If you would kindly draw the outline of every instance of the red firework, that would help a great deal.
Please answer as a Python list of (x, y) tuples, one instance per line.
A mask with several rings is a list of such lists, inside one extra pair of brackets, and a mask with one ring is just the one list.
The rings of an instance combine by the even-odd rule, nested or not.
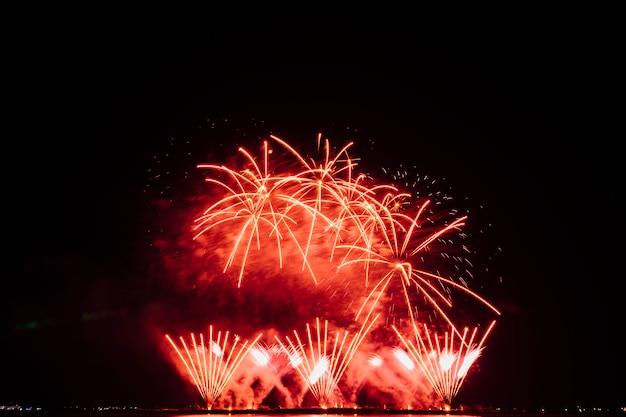
[[(425, 259), (437, 253), (438, 246), (451, 234), (460, 233), (468, 216), (447, 216), (432, 210), (431, 199), (412, 201), (412, 195), (391, 184), (377, 183), (367, 175), (357, 172), (357, 163), (349, 154), (352, 142), (343, 147), (333, 157), (329, 140), (323, 142), (323, 158), (319, 161), (307, 159), (281, 138), (271, 135), (270, 139), (279, 147), (275, 150), (268, 141), (263, 142), (262, 155), (255, 155), (243, 148), (238, 149), (244, 160), (242, 167), (201, 163), (196, 167), (209, 172), (205, 179), (213, 199), (193, 221), (191, 238), (218, 259), (224, 277), (234, 277), (238, 289), (246, 286), (246, 277), (263, 275), (258, 265), (272, 260), (279, 270), (297, 271), (315, 287), (329, 288), (327, 293), (335, 295), (340, 291), (354, 308), (348, 320), (335, 311), (336, 326), (358, 326), (358, 334), (349, 342), (339, 336), (328, 338), (326, 319), (322, 338), (318, 316), (316, 343), (307, 324), (308, 341), (302, 342), (294, 330), (296, 340), (276, 338), (286, 355), (299, 355), (300, 365), (280, 368), (286, 372), (295, 368), (322, 406), (328, 405), (336, 392), (339, 381), (355, 353), (369, 334), (382, 311), (389, 311), (393, 293), (400, 293), (405, 313), (402, 324), (388, 321), (378, 327), (391, 325), (393, 332), (407, 348), (418, 369), (443, 400), (450, 403), (464, 381), (467, 369), (478, 357), (495, 322), (491, 323), (478, 345), (474, 341), (476, 330), (468, 337), (466, 328), (456, 321), (459, 311), (453, 301), (452, 293), (456, 291), (476, 301), (498, 316), (498, 309), (465, 284), (430, 269)], [(227, 368), (203, 369), (188, 351), (186, 357), (171, 340), (206, 402), (211, 405), (233, 373)], [(221, 373), (218, 388), (212, 390), (203, 374)], [(426, 309), (437, 317), (436, 322), (423, 320)], [(443, 326), (447, 329), (442, 343), (437, 329)], [(317, 135), (318, 147), (322, 145), (321, 135)], [(440, 365), (453, 358), (448, 367)], [(260, 356), (264, 351), (260, 350), (251, 353)], [(235, 277), (228, 272), (236, 267)], [(242, 355), (249, 354), (250, 346)]]

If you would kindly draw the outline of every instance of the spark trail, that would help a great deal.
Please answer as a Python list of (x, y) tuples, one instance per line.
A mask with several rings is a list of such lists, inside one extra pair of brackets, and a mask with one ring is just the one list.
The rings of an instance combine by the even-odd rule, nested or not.
[(260, 333), (252, 342), (245, 341), (241, 344), (239, 337), (235, 336), (231, 344), (229, 340), (229, 331), (225, 332), (222, 339), (222, 332), (218, 331), (215, 340), (212, 324), (209, 328), (208, 340), (206, 344), (202, 333), (198, 343), (194, 333), (189, 334), (191, 346), (188, 346), (184, 338), (180, 337), (181, 346), (178, 346), (170, 336), (166, 335), (167, 339), (188, 371), (188, 377), (192, 380), (200, 394), (207, 404), (207, 408), (211, 409), (215, 401), (224, 390), (248, 352), (262, 336)]
[(475, 326), (470, 334), (467, 326), (460, 337), (458, 329), (451, 329), (442, 335), (430, 332), (425, 324), (421, 332), (416, 324), (414, 330), (415, 342), (406, 337), (394, 327), (397, 335), (409, 352), (409, 356), (417, 365), (419, 370), (424, 374), (435, 391), (446, 404), (450, 405), (463, 383), (470, 367), (480, 355), (484, 347), (484, 343), (496, 322), (492, 321), (478, 343), (475, 339), (479, 330)]
[[(338, 331), (333, 335), (329, 334), (328, 321), (324, 321), (323, 328), (320, 324), (320, 318), (316, 319), (315, 331), (307, 322), (306, 329), (307, 340), (303, 342), (298, 333), (294, 330), (295, 341), (286, 336), (286, 342), (281, 341), (279, 337), (276, 337), (278, 342), (283, 348), (286, 354), (291, 354), (294, 359), (294, 366), (301, 376), (306, 385), (318, 401), (320, 407), (325, 408), (342, 403), (341, 394), (337, 389), (339, 381), (343, 375), (356, 351), (378, 317), (378, 315), (368, 322), (365, 322), (355, 335), (350, 337), (349, 331)], [(297, 352), (298, 356), (294, 357), (291, 352)]]

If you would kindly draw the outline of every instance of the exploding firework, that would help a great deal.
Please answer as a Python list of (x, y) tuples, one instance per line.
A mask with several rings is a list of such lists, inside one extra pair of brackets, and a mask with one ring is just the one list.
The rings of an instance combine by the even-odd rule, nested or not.
[[(259, 367), (270, 367), (280, 379), (295, 371), (322, 407), (338, 402), (342, 397), (339, 383), (358, 350), (369, 346), (394, 344), (399, 339), (407, 349), (411, 361), (441, 399), (450, 404), (462, 385), (468, 370), (480, 354), (495, 321), (491, 322), (479, 343), (475, 342), (477, 326), (470, 335), (463, 321), (465, 314), (453, 295), (460, 294), (464, 300), (473, 300), (493, 314), (499, 315), (497, 308), (468, 286), (455, 269), (446, 274), (440, 272), (442, 263), (462, 261), (462, 255), (448, 255), (453, 235), (461, 235), (468, 218), (453, 211), (443, 212), (431, 198), (418, 198), (406, 190), (358, 171), (358, 160), (350, 155), (352, 142), (334, 152), (328, 140), (322, 140), (321, 133), (317, 138), (319, 159), (305, 157), (276, 134), (263, 141), (259, 155), (239, 147), (240, 160), (227, 163), (200, 163), (195, 167), (204, 174), (205, 190), (187, 212), (197, 211), (182, 234), (186, 243), (175, 251), (178, 257), (184, 246), (195, 254), (184, 263), (195, 265), (198, 287), (201, 282), (214, 297), (207, 305), (216, 305), (224, 298), (217, 295), (229, 288), (229, 311), (246, 309), (246, 327), (262, 326), (279, 328), (275, 341), (280, 346), (258, 343), (260, 335), (245, 349), (241, 348), (233, 360), (224, 364), (208, 353), (202, 339), (198, 346), (193, 335), (191, 352), (181, 338), (182, 350), (168, 338), (204, 400), (210, 405), (215, 403), (244, 357), (248, 357)], [(295, 339), (280, 334), (289, 328), (277, 320), (270, 322), (275, 317), (292, 319), (289, 327), (316, 319), (315, 331), (307, 324), (306, 339), (293, 330)], [(329, 324), (344, 331), (329, 332)], [(348, 338), (348, 328), (357, 330)], [(255, 310), (255, 305), (264, 301), (264, 305)]]

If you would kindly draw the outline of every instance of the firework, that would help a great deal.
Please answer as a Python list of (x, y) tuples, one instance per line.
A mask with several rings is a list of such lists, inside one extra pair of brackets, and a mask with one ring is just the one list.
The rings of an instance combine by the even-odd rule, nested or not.
[(400, 360), (407, 368), (412, 370), (415, 364), (427, 379), (440, 398), (450, 405), (463, 383), (470, 367), (480, 355), (484, 347), (484, 343), (496, 322), (492, 321), (478, 343), (475, 339), (479, 330), (476, 326), (469, 334), (469, 328), (465, 328), (461, 336), (457, 329), (451, 329), (442, 335), (430, 332), (426, 326), (421, 331), (416, 324), (414, 330), (415, 342), (405, 336), (394, 327), (397, 335), (409, 352), (408, 356), (400, 356)]
[[(284, 266), (283, 247), (290, 244), (302, 259), (301, 269), (310, 273), (315, 284), (319, 282), (311, 263), (313, 241), (320, 233), (332, 235), (323, 245), (329, 250), (329, 262), (333, 259), (334, 246), (348, 238), (348, 230), (356, 231), (360, 235), (357, 239), (368, 239), (368, 225), (373, 225), (370, 218), (371, 206), (379, 204), (373, 196), (382, 189), (394, 189), (390, 186), (377, 186), (368, 188), (360, 184), (364, 176), (353, 177), (355, 162), (346, 154), (351, 144), (343, 148), (334, 158), (330, 158), (330, 144), (326, 141), (326, 158), (323, 164), (310, 163), (286, 142), (275, 136), (270, 136), (291, 155), (300, 166), (294, 173), (286, 173), (282, 175), (270, 174), (268, 141), (264, 142), (263, 167), (245, 148), (238, 149), (248, 162), (244, 169), (237, 170), (224, 166), (209, 164), (200, 164), (197, 168), (213, 170), (216, 177), (207, 177), (206, 182), (214, 185), (225, 192), (224, 196), (210, 206), (195, 220), (194, 239), (209, 235), (215, 228), (227, 228), (230, 232), (235, 231), (232, 248), (224, 265), (225, 273), (238, 258), (240, 266), (237, 285), (241, 286), (251, 249), (268, 249), (267, 242), (275, 243), (277, 259), (280, 269)], [(339, 159), (343, 154), (346, 159)]]
[(283, 376), (293, 368), (293, 366), (299, 364), (298, 357), (298, 353), (294, 350), (286, 350), (278, 343), (273, 344), (263, 343), (256, 343), (258, 344), (250, 349), (249, 355), (258, 367), (270, 367), (276, 375), (280, 377)]
[(354, 336), (350, 337), (348, 331), (338, 331), (333, 335), (329, 333), (327, 319), (322, 329), (319, 318), (316, 319), (315, 331), (312, 331), (311, 326), (306, 324), (308, 343), (303, 343), (298, 333), (294, 330), (295, 342), (287, 336), (285, 344), (277, 335), (277, 340), (287, 354), (298, 352), (298, 356), (294, 357), (294, 366), (301, 376), (321, 407), (325, 408), (334, 403), (336, 404), (341, 401), (337, 388), (339, 381), (343, 375), (356, 351), (378, 317), (377, 315), (370, 322), (366, 322)]
[[(206, 198), (208, 202), (191, 221), (189, 239), (197, 244), (219, 271), (208, 270), (209, 281), (217, 287), (231, 282), (237, 294), (245, 294), (246, 285), (252, 285), (251, 297), (258, 301), (268, 297), (258, 296), (259, 289), (292, 288), (316, 297), (296, 306), (302, 311), (293, 318), (316, 319), (315, 331), (308, 323), (305, 341), (293, 330), (294, 339), (276, 334), (276, 346), (257, 343), (260, 336), (223, 360), (209, 354), (202, 337), (198, 345), (192, 333), (190, 350), (182, 339), (182, 350), (168, 338), (204, 400), (211, 406), (223, 391), (244, 357), (250, 358), (259, 367), (271, 367), (280, 379), (294, 369), (321, 406), (326, 406), (341, 398), (339, 383), (350, 362), (368, 336), (377, 343), (390, 344), (390, 335), (402, 341), (408, 352), (408, 360), (414, 363), (440, 397), (450, 403), (461, 387), (469, 368), (480, 355), (487, 337), (494, 325), (493, 320), (479, 343), (474, 342), (478, 327), (471, 334), (459, 320), (465, 313), (456, 303), (453, 292), (475, 301), (493, 315), (501, 315), (496, 307), (468, 286), (455, 270), (446, 274), (439, 271), (440, 261), (461, 260), (460, 256), (450, 256), (443, 248), (449, 248), (453, 235), (460, 235), (469, 217), (453, 211), (439, 212), (431, 198), (419, 198), (391, 183), (381, 183), (375, 178), (357, 171), (358, 161), (350, 156), (351, 142), (333, 154), (328, 140), (322, 141), (321, 133), (316, 139), (322, 156), (319, 160), (306, 158), (284, 140), (274, 135), (263, 141), (260, 155), (239, 147), (242, 162), (225, 164), (197, 164), (196, 168), (205, 173)], [(338, 329), (358, 328), (353, 337), (348, 337), (348, 330), (328, 332), (329, 322)], [(260, 320), (267, 308), (249, 316)], [(444, 334), (429, 329), (446, 328)], [(250, 311), (254, 304), (246, 303), (245, 308)], [(384, 313), (386, 320), (378, 320)]]
[(222, 339), (222, 332), (218, 330), (216, 339), (214, 339), (213, 326), (209, 326), (209, 338), (205, 344), (203, 333), (197, 343), (195, 333), (190, 333), (190, 340), (191, 346), (188, 346), (184, 338), (180, 337), (181, 346), (179, 347), (170, 336), (166, 335), (167, 339), (188, 371), (188, 375), (195, 385), (198, 391), (207, 405), (208, 409), (211, 409), (215, 401), (224, 390), (248, 352), (260, 338), (263, 334), (259, 334), (250, 344), (247, 340), (241, 343), (239, 337), (235, 336), (232, 342), (229, 341), (229, 331), (225, 332)]

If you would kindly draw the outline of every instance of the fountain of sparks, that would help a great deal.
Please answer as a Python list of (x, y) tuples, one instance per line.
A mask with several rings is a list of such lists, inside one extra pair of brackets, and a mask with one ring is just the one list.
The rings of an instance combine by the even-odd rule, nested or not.
[[(475, 341), (479, 328), (474, 327), (471, 334), (466, 326), (461, 334), (456, 328), (452, 327), (442, 335), (429, 331), (425, 324), (421, 332), (416, 324), (414, 330), (415, 342), (407, 338), (395, 327), (396, 334), (403, 343), (408, 352), (406, 359), (412, 359), (411, 364), (405, 364), (407, 368), (421, 371), (439, 396), (449, 408), (462, 385), (469, 369), (480, 355), (484, 347), (484, 342), (495, 324), (493, 320), (481, 337), (480, 341)], [(417, 369), (412, 365), (417, 363)]]
[(218, 331), (215, 340), (212, 324), (209, 329), (208, 339), (206, 345), (202, 332), (198, 342), (194, 333), (190, 333), (190, 347), (181, 335), (179, 347), (170, 336), (166, 334), (168, 340), (187, 370), (188, 376), (193, 382), (201, 396), (207, 405), (207, 409), (211, 409), (217, 398), (221, 395), (248, 352), (263, 335), (258, 334), (252, 342), (246, 341), (241, 342), (239, 337), (235, 336), (232, 342), (229, 341), (229, 331), (225, 332), (222, 339), (222, 331)]
[[(356, 351), (378, 317), (374, 316), (369, 322), (365, 322), (354, 336), (350, 338), (347, 330), (337, 332), (333, 335), (329, 334), (328, 321), (324, 321), (323, 328), (320, 324), (320, 318), (316, 319), (315, 331), (307, 322), (306, 328), (307, 338), (304, 344), (297, 331), (294, 330), (295, 341), (286, 336), (286, 343), (276, 336), (278, 342), (283, 348), (286, 354), (291, 355), (294, 359), (294, 366), (302, 378), (305, 384), (317, 400), (320, 407), (325, 408), (342, 402), (341, 393), (338, 389), (338, 384)], [(299, 356), (294, 356), (292, 352), (297, 352)]]

